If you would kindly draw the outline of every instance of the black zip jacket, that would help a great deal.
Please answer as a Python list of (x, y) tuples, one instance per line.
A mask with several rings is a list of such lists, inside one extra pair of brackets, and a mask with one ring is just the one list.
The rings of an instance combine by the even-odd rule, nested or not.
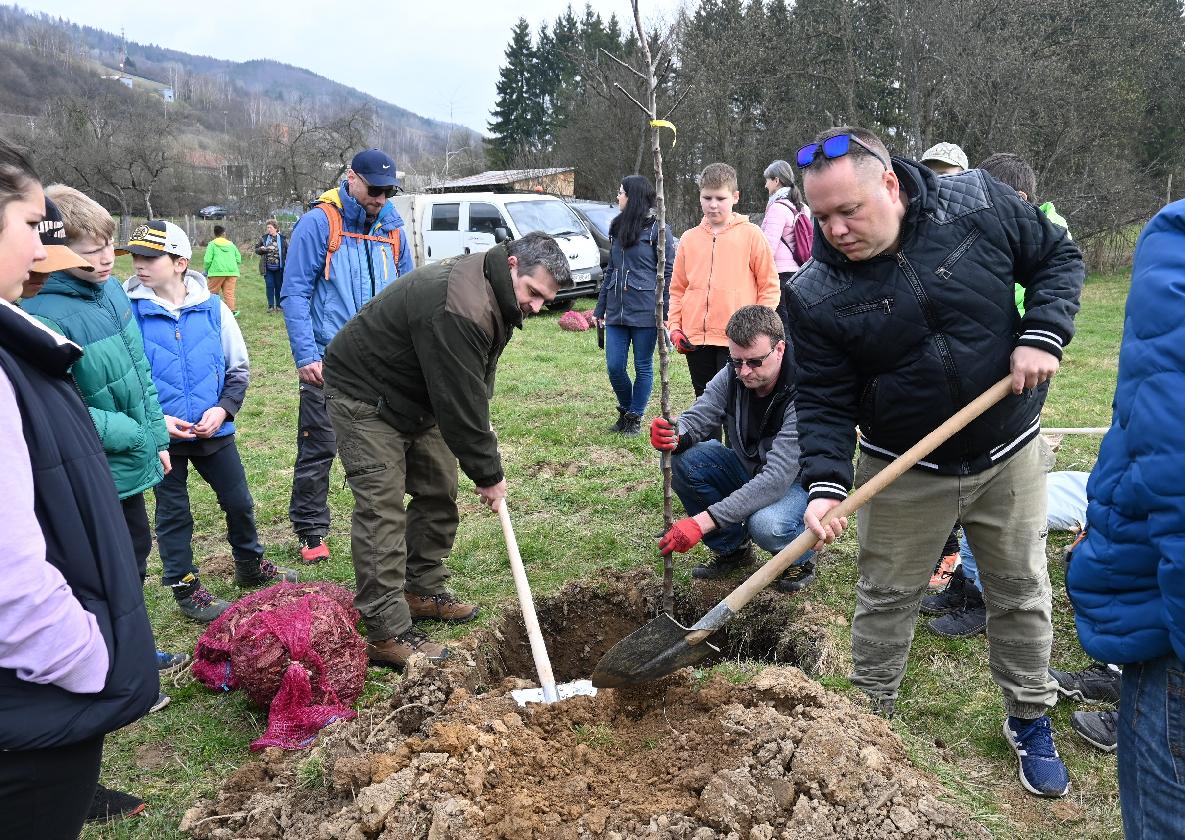
[(68, 370), (82, 354), (81, 349), (6, 303), (0, 305), (0, 366), (10, 381), (20, 409), (34, 480), (34, 509), (46, 542), (46, 560), (60, 571), (83, 608), (94, 615), (108, 651), (109, 667), (104, 688), (96, 694), (75, 694), (57, 686), (24, 681), (12, 669), (0, 668), (0, 750), (33, 750), (74, 744), (118, 729), (146, 714), (159, 693), (159, 682), (152, 636), (132, 547), (113, 479), (94, 425)]
[[(1011, 352), (1018, 346), (1032, 346), (1058, 356), (1071, 338), (1086, 270), (1080, 253), (1064, 229), (1049, 222), (1039, 210), (979, 169), (941, 178), (911, 160), (892, 159), (908, 203), (898, 252), (854, 263), (827, 242), (817, 224), (811, 259), (790, 283), (791, 328), (798, 365), (798, 414), (803, 467), (802, 480), (811, 497), (845, 498), (853, 480), (852, 455), (859, 424), (863, 453), (885, 459), (894, 459), (1009, 372)], [(1025, 394), (1008, 396), (915, 467), (943, 474), (974, 475), (1007, 458), (1038, 433), (1040, 412), (1047, 392), (1047, 383)], [(1015, 306), (1014, 283), (1025, 287), (1026, 312), (1022, 320)]]

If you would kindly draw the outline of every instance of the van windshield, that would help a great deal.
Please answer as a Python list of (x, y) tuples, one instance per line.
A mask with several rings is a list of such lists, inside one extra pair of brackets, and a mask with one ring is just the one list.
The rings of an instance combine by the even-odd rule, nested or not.
[(587, 236), (587, 230), (579, 218), (567, 204), (558, 200), (534, 200), (530, 201), (508, 201), (505, 205), (521, 235), (533, 231), (541, 231), (554, 236), (576, 235)]

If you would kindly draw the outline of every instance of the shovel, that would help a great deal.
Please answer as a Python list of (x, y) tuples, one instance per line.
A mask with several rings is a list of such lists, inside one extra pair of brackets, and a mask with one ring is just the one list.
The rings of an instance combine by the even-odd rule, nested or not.
[(559, 700), (578, 695), (595, 696), (597, 690), (588, 679), (556, 686), (549, 658), (538, 622), (529, 585), (508, 510), (507, 502), (504, 497), (498, 504), (498, 512), (511, 563), (511, 567), (521, 610), (541, 688), (537, 689), (515, 689), (511, 694), (521, 707), (530, 702), (554, 703)]
[[(641, 684), (661, 678), (685, 667), (693, 666), (721, 651), (706, 640), (729, 621), (759, 593), (819, 540), (812, 531), (806, 530), (707, 613), (692, 628), (685, 627), (665, 612), (617, 643), (599, 661), (592, 676), (592, 685), (602, 688), (617, 688)], [(1011, 392), (1010, 374), (998, 382), (891, 463), (823, 517), (823, 523), (852, 514), (890, 483)]]

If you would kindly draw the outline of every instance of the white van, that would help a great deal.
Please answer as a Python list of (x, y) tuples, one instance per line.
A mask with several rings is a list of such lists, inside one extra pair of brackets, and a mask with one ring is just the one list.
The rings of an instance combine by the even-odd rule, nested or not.
[(575, 298), (598, 295), (602, 278), (599, 247), (584, 223), (564, 201), (551, 195), (522, 193), (465, 192), (433, 194), (400, 194), (391, 199), (405, 221), (405, 231), (412, 241), (414, 262), (417, 267), (461, 254), (484, 252), (498, 243), (536, 230), (548, 233), (558, 240), (568, 258), (575, 286), (561, 291), (549, 308), (560, 310), (570, 309)]

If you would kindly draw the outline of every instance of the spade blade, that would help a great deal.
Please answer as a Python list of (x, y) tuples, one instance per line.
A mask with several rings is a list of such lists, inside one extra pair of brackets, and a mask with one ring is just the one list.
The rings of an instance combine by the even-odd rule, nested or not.
[(691, 630), (664, 613), (621, 640), (610, 649), (599, 661), (591, 677), (592, 684), (599, 688), (620, 688), (646, 683), (668, 675), (682, 668), (696, 665), (721, 651), (707, 641), (692, 646), (685, 638)]

